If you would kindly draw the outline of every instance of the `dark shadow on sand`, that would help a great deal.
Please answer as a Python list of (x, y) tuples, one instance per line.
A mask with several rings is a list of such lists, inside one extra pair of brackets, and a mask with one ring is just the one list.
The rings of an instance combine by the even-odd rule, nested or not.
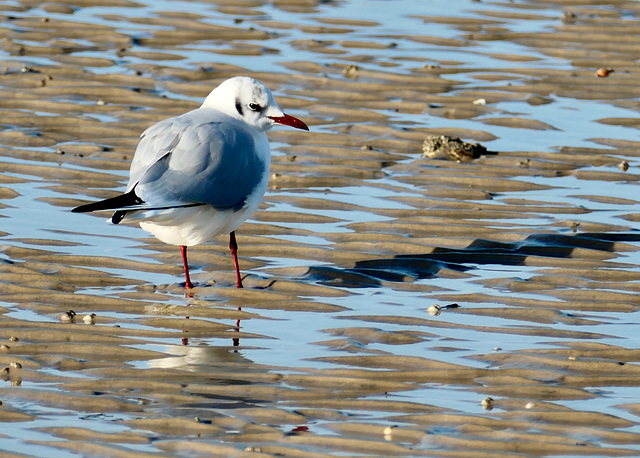
[(628, 232), (626, 233), (585, 233), (572, 235), (552, 234), (534, 234), (520, 242), (514, 243), (497, 242), (483, 239), (477, 239), (464, 249), (435, 248), (432, 253), (409, 255), (399, 255), (392, 258), (357, 261), (353, 268), (342, 268), (330, 266), (317, 266), (309, 268), (304, 278), (326, 285), (355, 288), (381, 286), (382, 281), (391, 282), (411, 281), (436, 277), (440, 270), (445, 269), (461, 272), (472, 270), (478, 265), (495, 265), (512, 266), (523, 265), (528, 256), (555, 258), (568, 258), (578, 248), (609, 252), (614, 252), (615, 242), (640, 242), (640, 232)]

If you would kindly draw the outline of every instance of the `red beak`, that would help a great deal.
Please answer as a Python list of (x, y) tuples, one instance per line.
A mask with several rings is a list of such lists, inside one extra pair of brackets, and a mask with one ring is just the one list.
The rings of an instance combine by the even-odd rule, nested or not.
[(268, 117), (272, 119), (275, 123), (289, 126), (300, 129), (309, 131), (308, 126), (302, 121), (290, 115), (285, 114), (281, 117)]

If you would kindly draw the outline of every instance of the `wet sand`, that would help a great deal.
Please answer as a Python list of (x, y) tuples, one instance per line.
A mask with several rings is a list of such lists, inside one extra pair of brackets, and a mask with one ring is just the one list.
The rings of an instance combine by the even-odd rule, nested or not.
[[(431, 3), (399, 2), (397, 10), (383, 12), (366, 4), (305, 1), (186, 3), (156, 7), (123, 0), (104, 7), (92, 0), (61, 3), (14, 2), (0, 7), (0, 222), (0, 294), (0, 446), (3, 456), (477, 456), (637, 456), (640, 451), (640, 347), (637, 337), (640, 279), (638, 90), (640, 86), (638, 52), (640, 3), (626, 1), (581, 6), (573, 1), (460, 4), (448, 13)], [(134, 225), (106, 225), (107, 215), (71, 215), (73, 206), (120, 193), (139, 134), (153, 122), (192, 109), (223, 79), (245, 73), (266, 82), (284, 109), (309, 124), (312, 133), (275, 129), (269, 133), (274, 152), (270, 187), (261, 209), (237, 231), (245, 289), (237, 290), (226, 238), (190, 251), (195, 289), (185, 298), (178, 249), (159, 242)], [(477, 159), (458, 161), (423, 154), (424, 141), (441, 134), (483, 144), (488, 150)]]

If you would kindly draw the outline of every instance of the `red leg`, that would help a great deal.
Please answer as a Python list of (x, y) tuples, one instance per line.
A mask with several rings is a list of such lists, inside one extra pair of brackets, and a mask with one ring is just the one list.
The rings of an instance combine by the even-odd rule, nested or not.
[(239, 267), (237, 256), (237, 250), (238, 248), (235, 236), (235, 232), (233, 230), (230, 234), (230, 240), (229, 247), (234, 260), (234, 264), (236, 272), (237, 284), (237, 288), (243, 288)]
[(180, 246), (183, 262), (186, 282), (185, 283), (185, 289), (189, 289), (193, 288), (193, 285), (190, 279), (188, 262), (187, 259), (187, 247), (183, 245), (181, 246)]

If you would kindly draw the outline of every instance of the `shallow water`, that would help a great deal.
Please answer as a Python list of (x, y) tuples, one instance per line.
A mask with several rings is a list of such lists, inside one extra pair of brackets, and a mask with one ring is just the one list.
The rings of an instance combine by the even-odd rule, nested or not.
[[(0, 97), (1, 302), (0, 367), (9, 367), (0, 387), (3, 426), (0, 449), (8, 456), (242, 456), (453, 456), (635, 456), (640, 450), (637, 317), (640, 268), (637, 201), (638, 127), (637, 1), (576, 7), (572, 2), (261, 1), (109, 3), (79, 0), (65, 4), (5, 3), (2, 7)], [(71, 214), (71, 207), (123, 191), (138, 134), (154, 121), (194, 108), (217, 83), (234, 74), (252, 74), (270, 86), (283, 109), (309, 123), (312, 133), (275, 129), (269, 133), (273, 149), (272, 180), (262, 208), (237, 232), (246, 289), (237, 291), (226, 239), (189, 251), (196, 288), (185, 298), (178, 248), (163, 245), (135, 226), (106, 224), (107, 215)], [(422, 156), (422, 142), (427, 136), (445, 134), (483, 143), (492, 153), (465, 164)], [(61, 323), (60, 314), (70, 309), (78, 313), (74, 323)], [(616, 69), (606, 79), (593, 76), (599, 66)], [(96, 313), (94, 326), (82, 322), (88, 313)]]

